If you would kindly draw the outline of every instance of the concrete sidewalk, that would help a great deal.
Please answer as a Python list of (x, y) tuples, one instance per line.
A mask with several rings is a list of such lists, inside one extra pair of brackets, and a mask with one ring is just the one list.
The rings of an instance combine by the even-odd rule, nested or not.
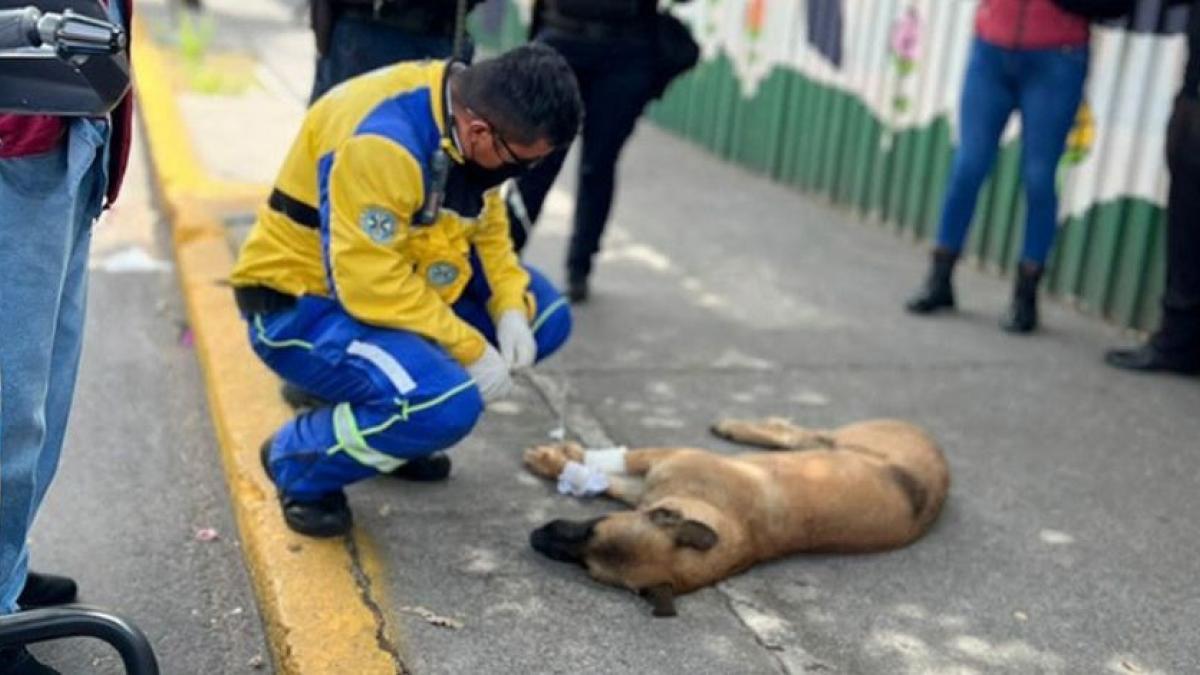
[[(722, 163), (644, 124), (623, 159), (619, 200), (590, 303), (577, 310), (574, 340), (509, 402), (493, 407), (474, 434), (454, 450), (455, 473), (445, 485), (410, 485), (379, 478), (351, 488), (359, 546), (374, 546), (380, 567), (357, 577), (390, 667), (422, 673), (606, 672), (1089, 673), (1196, 672), (1200, 667), (1200, 605), (1194, 582), (1200, 527), (1190, 515), (1200, 509), (1199, 386), (1193, 379), (1123, 375), (1099, 365), (1101, 351), (1124, 336), (1057, 304), (1046, 307), (1044, 332), (1024, 339), (1000, 333), (995, 321), (1007, 301), (1007, 283), (967, 268), (958, 275), (961, 313), (926, 321), (904, 315), (899, 305), (924, 272), (923, 250), (848, 215)], [(522, 470), (519, 452), (565, 422), (570, 433), (592, 444), (730, 446), (707, 436), (707, 424), (719, 416), (783, 414), (810, 426), (832, 426), (868, 417), (906, 417), (928, 428), (943, 443), (952, 466), (953, 489), (942, 519), (926, 538), (906, 550), (871, 556), (805, 556), (772, 563), (680, 600), (678, 620), (655, 620), (635, 595), (591, 583), (580, 570), (539, 558), (526, 544), (530, 529), (550, 518), (595, 513), (610, 507), (568, 500)], [(311, 69), (310, 37), (285, 4), (210, 2), (223, 44), (242, 47), (259, 84), (239, 96), (177, 96), (185, 126), (209, 175), (269, 184), (299, 122)], [(558, 278), (571, 205), (570, 179), (553, 193), (527, 259)], [(280, 560), (262, 552), (250, 562), (262, 604), (286, 605), (287, 583), (274, 583)], [(385, 672), (353, 662), (310, 664), (296, 657), (281, 672)], [(263, 384), (242, 400), (250, 411), (279, 415), (273, 389)], [(254, 364), (246, 346), (229, 339), (208, 360)], [(250, 464), (238, 464), (223, 447), (231, 480), (263, 486)], [(232, 246), (248, 214), (234, 209), (221, 214)], [(148, 3), (143, 13), (158, 35), (168, 35), (165, 10)], [(250, 426), (233, 435), (220, 430), (231, 418), (218, 416), (218, 438), (251, 447)], [(299, 631), (269, 632), (277, 652), (295, 647)], [(242, 519), (243, 535), (272, 523), (266, 505), (257, 519)], [(208, 377), (210, 388), (247, 373), (231, 367)], [(333, 624), (320, 637), (332, 649), (344, 634)], [(318, 566), (310, 574), (342, 576), (347, 570)], [(315, 553), (308, 547), (287, 557), (288, 566)]]

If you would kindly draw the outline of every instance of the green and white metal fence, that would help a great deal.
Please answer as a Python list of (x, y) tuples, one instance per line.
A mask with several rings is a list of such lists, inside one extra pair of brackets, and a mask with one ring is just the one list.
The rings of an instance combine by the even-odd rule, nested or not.
[[(955, 141), (957, 103), (972, 34), (976, 0), (695, 0), (672, 9), (689, 24), (704, 50), (701, 65), (674, 84), (664, 99), (651, 107), (650, 116), (658, 125), (696, 141), (721, 157), (856, 210), (865, 217), (912, 237), (930, 238), (936, 226)], [(1060, 170), (1061, 228), (1048, 273), (1048, 290), (1122, 326), (1145, 328), (1155, 325), (1163, 276), (1164, 208), (1168, 179), (1163, 159), (1165, 127), (1181, 77), (1187, 46), (1182, 35), (1130, 29), (1146, 27), (1159, 31), (1181, 23), (1181, 15), (1163, 16), (1156, 0), (1144, 0), (1136, 22), (1095, 28), (1086, 106)], [(968, 249), (983, 265), (1002, 271), (1011, 269), (1019, 252), (1025, 207), (1019, 177), (1019, 119), (1013, 117), (996, 167), (981, 196)], [(475, 12), (475, 34), (483, 45), (499, 48), (522, 42), (532, 3), (528, 0), (491, 0)]]

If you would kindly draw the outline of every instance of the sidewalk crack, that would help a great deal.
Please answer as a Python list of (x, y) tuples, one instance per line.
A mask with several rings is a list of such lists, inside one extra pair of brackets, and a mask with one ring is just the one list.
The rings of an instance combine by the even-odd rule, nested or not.
[(359, 590), (361, 599), (374, 618), (375, 622), (375, 634), (376, 642), (380, 649), (389, 655), (393, 662), (396, 675), (410, 675), (412, 671), (408, 668), (404, 662), (399, 649), (389, 635), (387, 620), (380, 605), (373, 596), (373, 582), (365, 570), (358, 545), (355, 536), (351, 534), (345, 537), (346, 548), (351, 560), (351, 573)]

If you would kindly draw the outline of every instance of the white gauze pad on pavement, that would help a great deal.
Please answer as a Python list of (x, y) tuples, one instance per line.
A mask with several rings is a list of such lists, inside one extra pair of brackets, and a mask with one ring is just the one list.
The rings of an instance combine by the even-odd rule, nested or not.
[(557, 490), (560, 494), (582, 497), (589, 497), (601, 494), (609, 487), (608, 478), (604, 472), (577, 462), (571, 461), (566, 464), (558, 478)]
[(628, 449), (623, 445), (609, 448), (585, 450), (584, 463), (587, 467), (596, 469), (606, 474), (625, 474), (625, 455)]

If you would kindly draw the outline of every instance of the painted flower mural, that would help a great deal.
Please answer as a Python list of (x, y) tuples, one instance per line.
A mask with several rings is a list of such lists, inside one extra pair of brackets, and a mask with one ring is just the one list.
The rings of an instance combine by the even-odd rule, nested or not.
[(1089, 156), (1094, 145), (1096, 136), (1096, 121), (1090, 104), (1085, 100), (1081, 105), (1077, 113), (1074, 125), (1067, 138), (1066, 147), (1058, 166), (1057, 179), (1060, 189), (1065, 178), (1066, 172), (1083, 163)]
[(890, 48), (893, 64), (897, 72), (897, 80), (896, 93), (892, 101), (894, 112), (905, 113), (911, 106), (911, 100), (904, 90), (906, 81), (915, 70), (920, 54), (922, 23), (920, 15), (915, 7), (909, 6), (893, 23), (890, 36)]

